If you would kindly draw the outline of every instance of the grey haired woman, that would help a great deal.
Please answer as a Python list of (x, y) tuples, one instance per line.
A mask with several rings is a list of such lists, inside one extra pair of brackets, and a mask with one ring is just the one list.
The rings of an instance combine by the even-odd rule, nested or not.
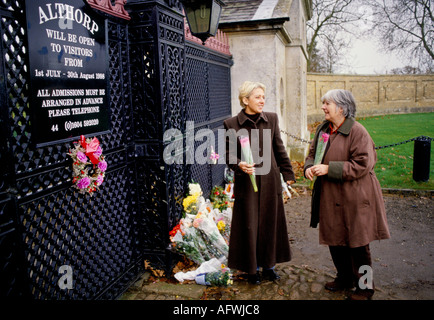
[[(354, 300), (360, 300), (371, 299), (374, 292), (374, 288), (372, 276), (372, 266), (369, 245), (370, 241), (390, 238), (381, 188), (374, 171), (374, 167), (377, 159), (374, 143), (366, 129), (355, 120), (356, 104), (352, 93), (346, 90), (336, 89), (327, 92), (322, 98), (322, 109), (325, 115), (325, 121), (319, 125), (310, 147), (309, 154), (305, 162), (305, 177), (311, 180), (316, 176), (316, 180), (313, 188), (312, 199), (311, 227), (316, 227), (319, 222), (319, 242), (328, 246), (335, 266), (337, 270), (337, 276), (335, 280), (326, 284), (326, 288), (332, 291), (357, 288), (350, 298)], [(321, 164), (314, 165), (317, 142), (323, 133), (329, 134), (328, 143)]]

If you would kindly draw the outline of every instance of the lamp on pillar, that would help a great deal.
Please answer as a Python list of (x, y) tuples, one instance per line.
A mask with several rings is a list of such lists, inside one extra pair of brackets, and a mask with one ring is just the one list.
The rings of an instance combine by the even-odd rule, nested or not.
[(215, 35), (217, 31), (219, 23), (220, 16), (224, 3), (220, 0), (180, 0), (183, 5), (189, 27), (192, 34), (203, 41), (201, 42), (205, 45), (205, 41), (210, 37)]

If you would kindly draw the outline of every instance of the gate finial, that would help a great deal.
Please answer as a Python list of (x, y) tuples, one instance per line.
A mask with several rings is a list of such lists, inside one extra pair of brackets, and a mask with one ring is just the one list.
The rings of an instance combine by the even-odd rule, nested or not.
[(87, 0), (88, 4), (93, 8), (107, 13), (112, 15), (123, 19), (129, 20), (131, 19), (128, 13), (125, 9), (124, 7), (127, 1), (128, 0), (115, 0), (115, 5), (113, 6), (111, 2), (111, 0)]

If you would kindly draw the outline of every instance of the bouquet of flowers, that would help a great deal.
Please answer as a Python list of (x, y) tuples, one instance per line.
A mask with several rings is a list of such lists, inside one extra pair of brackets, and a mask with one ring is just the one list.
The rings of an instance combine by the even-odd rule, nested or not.
[[(314, 165), (317, 165), (321, 163), (324, 156), (325, 151), (327, 144), (330, 135), (326, 133), (322, 132), (321, 131), (320, 136), (320, 137), (318, 141), (315, 154)], [(313, 189), (314, 183), (315, 182), (317, 177), (315, 176), (314, 175), (313, 179), (310, 184), (310, 189)]]
[(223, 188), (223, 187), (219, 186), (215, 186), (211, 191), (209, 198), (214, 208), (222, 211), (228, 208), (230, 199)]
[(218, 229), (216, 224), (213, 218), (209, 213), (200, 211), (198, 215), (194, 218), (193, 226), (199, 231), (201, 236), (206, 244), (207, 249), (212, 256), (217, 258), (221, 258), (222, 256), (227, 257), (229, 248), (226, 242)]
[(74, 185), (79, 191), (81, 193), (88, 193), (91, 195), (97, 190), (104, 180), (107, 164), (102, 153), (102, 149), (100, 146), (99, 141), (95, 136), (93, 139), (87, 138), (87, 139), (81, 134), (80, 140), (73, 143), (76, 145), (72, 150), (70, 149), (68, 154), (73, 160), (73, 179), (72, 181)]
[[(205, 275), (209, 273), (215, 273), (213, 272), (222, 273), (228, 272), (228, 275), (231, 276), (230, 271), (223, 262), (215, 258), (213, 258), (203, 263), (196, 269), (185, 272), (181, 271), (177, 272), (174, 276), (181, 284), (185, 280), (197, 280), (197, 283), (201, 284), (206, 285), (205, 279)], [(227, 282), (227, 286), (233, 282), (229, 278)]]
[(184, 216), (180, 221), (169, 233), (171, 244), (169, 248), (183, 254), (187, 258), (201, 266), (195, 271), (190, 271), (186, 273), (178, 272), (174, 277), (181, 282), (187, 279), (194, 280), (197, 275), (201, 274), (203, 284), (213, 285), (226, 286), (232, 283), (230, 270), (225, 267), (223, 267), (227, 260), (229, 248), (228, 245), (229, 241), (230, 225), (232, 217), (232, 208), (226, 204), (227, 196), (221, 187), (214, 187), (211, 193), (212, 203), (208, 198), (206, 201), (202, 195), (202, 191), (199, 184), (189, 184), (189, 193), (184, 199), (183, 203), (184, 211)]
[(211, 164), (217, 164), (217, 160), (219, 159), (219, 154), (215, 152), (212, 146), (211, 147), (211, 152), (210, 156)]
[[(249, 137), (247, 136), (240, 136), (239, 138), (240, 140), (241, 148), (245, 161), (249, 164), (253, 164), (253, 158), (250, 145)], [(257, 187), (255, 174), (254, 173), (250, 175), (250, 177), (254, 191), (254, 193), (258, 191)]]
[(181, 221), (180, 224), (174, 227), (170, 234), (176, 234), (170, 237), (171, 243), (172, 248), (176, 251), (185, 255), (189, 259), (193, 261), (198, 264), (201, 264), (206, 261), (206, 260), (200, 251), (200, 247), (197, 241), (198, 237), (195, 229), (188, 228), (181, 232)]
[(227, 219), (228, 220), (226, 216), (222, 216), (216, 221), (217, 223), (217, 227), (220, 233), (224, 239), (227, 244), (229, 244), (230, 228), (230, 220), (228, 223)]
[(200, 185), (196, 183), (190, 183), (189, 186), (189, 192), (188, 196), (184, 198), (183, 203), (184, 213), (191, 214), (196, 214), (198, 210), (198, 202), (201, 200), (202, 192)]
[(217, 271), (213, 272), (203, 273), (196, 276), (195, 280), (197, 284), (211, 286), (221, 286), (226, 287), (232, 284), (233, 284), (233, 280), (231, 279), (231, 275), (230, 271)]
[(226, 183), (225, 186), (225, 192), (229, 199), (232, 201), (233, 195), (234, 175), (234, 171), (229, 168), (225, 168), (224, 173), (224, 179)]
[(233, 170), (230, 170), (232, 169), (226, 167), (224, 170), (224, 178), (225, 182), (229, 183), (233, 183), (234, 181), (234, 174)]
[(189, 259), (199, 264), (214, 258), (227, 258), (228, 254), (228, 246), (227, 242), (219, 230), (215, 221), (216, 217), (221, 215), (221, 211), (213, 206), (209, 199), (206, 201), (202, 195), (202, 191), (199, 184), (189, 184), (189, 193), (183, 201), (184, 217), (180, 220), (179, 224), (172, 229), (169, 233), (171, 244), (170, 248), (184, 255)]

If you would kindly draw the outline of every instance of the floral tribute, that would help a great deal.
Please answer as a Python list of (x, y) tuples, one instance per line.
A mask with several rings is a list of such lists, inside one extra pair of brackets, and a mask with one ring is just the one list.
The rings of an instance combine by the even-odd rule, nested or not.
[(74, 142), (75, 145), (74, 149), (70, 149), (68, 155), (70, 155), (73, 161), (73, 179), (72, 181), (75, 187), (82, 193), (88, 193), (91, 195), (99, 189), (104, 180), (107, 163), (104, 159), (104, 155), (102, 153), (102, 149), (100, 146), (99, 141), (96, 137), (86, 139), (82, 134), (79, 141)]
[(225, 265), (221, 265), (221, 270), (202, 273), (196, 275), (195, 280), (197, 284), (211, 286), (219, 286), (226, 287), (233, 284), (232, 275), (229, 268), (228, 269)]
[(219, 154), (215, 152), (212, 146), (211, 147), (211, 152), (210, 156), (211, 164), (215, 165), (216, 163), (217, 165), (217, 161), (219, 158)]
[[(226, 263), (229, 249), (228, 245), (230, 228), (230, 224), (232, 216), (232, 209), (229, 202), (222, 207), (221, 198), (216, 202), (204, 198), (199, 184), (191, 183), (189, 186), (189, 192), (183, 201), (184, 216), (180, 221), (169, 233), (171, 243), (169, 248), (183, 255), (188, 259), (199, 265), (215, 260), (219, 261), (219, 263)], [(222, 192), (224, 191), (216, 187), (212, 190), (218, 190)], [(222, 270), (216, 270), (223, 274)]]
[[(325, 151), (330, 135), (326, 133), (322, 132), (320, 132), (320, 137), (317, 144), (314, 162), (314, 165), (317, 165), (321, 163), (324, 156)], [(310, 184), (310, 189), (313, 189), (314, 183), (316, 179), (316, 175), (314, 177)]]
[[(246, 162), (249, 164), (253, 164), (253, 158), (251, 149), (250, 144), (249, 136), (241, 136), (239, 137), (242, 153)], [(255, 173), (251, 174), (250, 173), (250, 177), (252, 184), (254, 192), (258, 192), (258, 188), (257, 187)]]
[(211, 191), (209, 198), (214, 208), (222, 211), (228, 208), (230, 201), (229, 197), (223, 187), (219, 186), (215, 186)]

